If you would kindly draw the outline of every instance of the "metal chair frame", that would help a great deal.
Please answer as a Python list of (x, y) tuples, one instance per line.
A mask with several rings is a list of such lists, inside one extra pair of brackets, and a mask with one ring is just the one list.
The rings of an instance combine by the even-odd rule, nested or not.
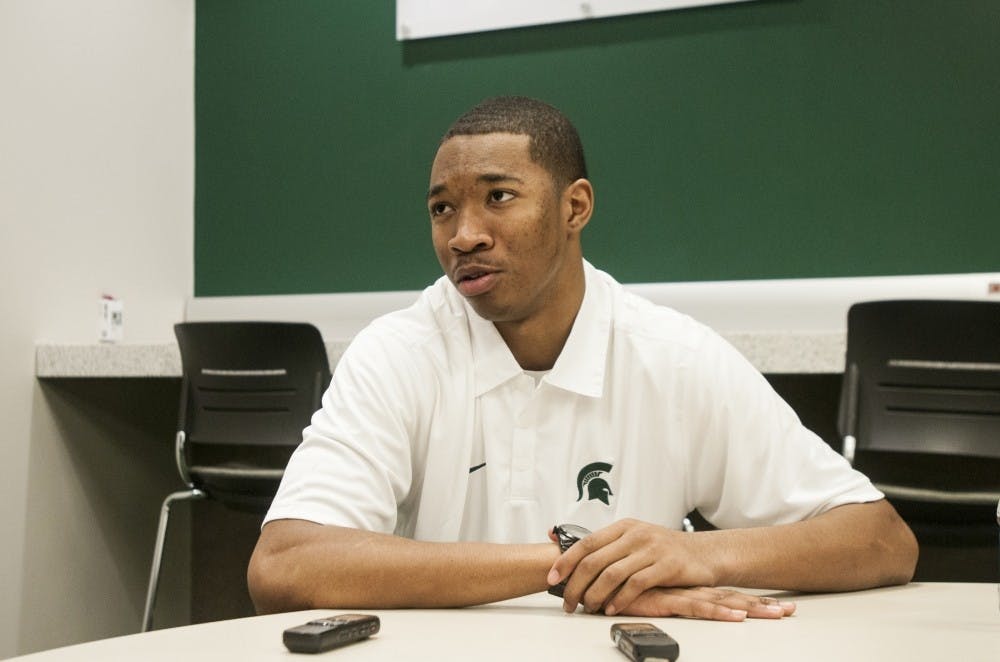
[[(186, 489), (167, 495), (161, 508), (142, 622), (142, 632), (151, 630), (171, 506), (182, 501), (214, 499), (233, 507), (265, 511), (283, 474), (285, 459), (301, 440), (301, 432), (320, 403), (321, 396), (331, 374), (321, 335), (311, 324), (267, 322), (198, 322), (175, 324), (183, 367), (179, 422), (174, 444), (176, 468)], [(211, 461), (190, 462), (193, 445), (213, 451)], [(230, 455), (239, 461), (225, 461)]]

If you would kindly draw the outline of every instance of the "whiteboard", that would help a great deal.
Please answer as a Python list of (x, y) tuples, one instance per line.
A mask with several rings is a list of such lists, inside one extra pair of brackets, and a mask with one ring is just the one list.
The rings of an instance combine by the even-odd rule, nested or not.
[(743, 2), (748, 0), (480, 0), (396, 0), (396, 31), (397, 41), (500, 29), (597, 18), (628, 14), (684, 8), (703, 5)]

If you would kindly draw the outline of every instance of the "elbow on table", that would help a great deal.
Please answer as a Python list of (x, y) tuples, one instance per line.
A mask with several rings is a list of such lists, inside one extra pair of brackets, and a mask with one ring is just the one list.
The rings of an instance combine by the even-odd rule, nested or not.
[(900, 570), (895, 583), (902, 584), (908, 583), (913, 579), (919, 554), (919, 547), (916, 538), (908, 526), (904, 522), (905, 535), (906, 539), (903, 545), (903, 549), (902, 554), (904, 559)]
[(887, 534), (879, 538), (880, 554), (888, 561), (884, 567), (884, 576), (881, 585), (897, 585), (909, 583), (914, 575), (919, 554), (919, 546), (915, 536), (909, 526), (888, 503), (884, 502), (887, 507), (887, 519), (884, 530)]
[(258, 545), (251, 558), (247, 572), (247, 587), (257, 614), (265, 614), (305, 609), (310, 607), (306, 598), (296, 587), (285, 564), (280, 556), (262, 551)]
[[(368, 588), (356, 578), (352, 579), (351, 571), (368, 553), (364, 545), (358, 543), (358, 531), (300, 520), (275, 520), (264, 525), (247, 569), (247, 586), (256, 610), (260, 614), (322, 608), (357, 607), (362, 606), (360, 598)], [(329, 559), (340, 559), (340, 563), (331, 563)]]

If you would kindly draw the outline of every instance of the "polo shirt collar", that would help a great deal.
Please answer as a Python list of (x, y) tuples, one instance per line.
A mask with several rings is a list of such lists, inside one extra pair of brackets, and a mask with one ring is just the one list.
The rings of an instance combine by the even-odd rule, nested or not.
[(464, 302), (468, 316), (475, 376), (475, 397), (480, 396), (523, 372), (493, 323), (484, 319), (477, 314), (468, 303)]
[(585, 260), (584, 265), (586, 285), (584, 298), (568, 338), (552, 370), (543, 380), (556, 387), (590, 397), (601, 397), (603, 390), (611, 325), (611, 302), (607, 285), (600, 277), (598, 271)]
[[(611, 302), (607, 287), (593, 267), (585, 261), (585, 292), (583, 301), (566, 343), (555, 364), (543, 381), (561, 389), (592, 397), (602, 396), (611, 324)], [(523, 372), (493, 323), (481, 318), (463, 298), (468, 320), (475, 366), (475, 397), (480, 396)]]

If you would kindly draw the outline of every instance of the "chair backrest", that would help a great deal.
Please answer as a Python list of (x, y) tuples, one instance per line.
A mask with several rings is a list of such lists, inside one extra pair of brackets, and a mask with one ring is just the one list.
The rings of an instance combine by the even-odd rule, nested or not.
[(303, 429), (319, 406), (322, 394), (330, 378), (329, 365), (323, 341), (318, 330), (310, 324), (266, 322), (190, 322), (177, 324), (174, 328), (180, 349), (183, 368), (183, 383), (179, 425), (190, 444), (294, 447), (301, 442)]
[(866, 302), (853, 305), (848, 312), (847, 353), (839, 422), (840, 436), (854, 436), (859, 450), (957, 455), (1000, 459), (1000, 302), (941, 300), (895, 300)]

